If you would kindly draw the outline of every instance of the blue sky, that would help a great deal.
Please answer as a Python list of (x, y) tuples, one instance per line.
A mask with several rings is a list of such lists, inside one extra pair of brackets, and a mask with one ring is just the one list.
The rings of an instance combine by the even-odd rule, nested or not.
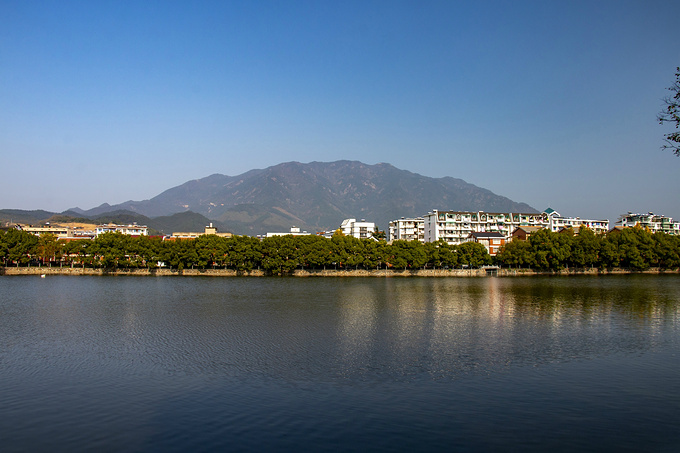
[(615, 220), (621, 213), (651, 211), (680, 218), (680, 158), (660, 149), (666, 128), (655, 121), (680, 60), (680, 43), (676, 33), (680, 1), (483, 1), (477, 2), (423, 1), (233, 1), (0, 1), (0, 147), (3, 165), (0, 208), (63, 210), (76, 206), (84, 208), (150, 198), (173, 186), (215, 173), (232, 175), (289, 161), (311, 162), (350, 159), (372, 164), (383, 162), (430, 177), (454, 176), (542, 210), (550, 206), (566, 215)]

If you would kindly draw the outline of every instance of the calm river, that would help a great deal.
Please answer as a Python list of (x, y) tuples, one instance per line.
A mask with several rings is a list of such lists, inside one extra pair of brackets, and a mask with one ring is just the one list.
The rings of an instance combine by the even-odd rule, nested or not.
[(104, 451), (144, 452), (259, 451), (632, 451), (680, 452), (680, 275), (599, 277), (461, 278), (257, 278), (0, 276), (0, 452)]

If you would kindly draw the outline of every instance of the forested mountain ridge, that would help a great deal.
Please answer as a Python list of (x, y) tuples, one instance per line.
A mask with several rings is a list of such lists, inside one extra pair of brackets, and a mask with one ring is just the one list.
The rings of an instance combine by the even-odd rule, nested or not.
[(302, 163), (289, 162), (262, 169), (252, 170), (237, 176), (215, 174), (168, 189), (150, 200), (130, 201), (113, 206), (105, 205), (86, 211), (74, 208), (75, 212), (91, 215), (117, 210), (129, 210), (149, 217), (166, 216), (181, 212), (192, 211), (219, 222), (227, 229), (238, 234), (258, 234), (270, 231), (286, 231), (294, 225), (313, 232), (336, 228), (344, 218), (362, 218), (375, 222), (380, 229), (386, 229), (389, 221), (397, 218), (420, 216), (433, 209), (470, 211), (483, 210), (489, 212), (538, 212), (526, 203), (519, 203), (459, 179), (450, 177), (433, 178), (402, 170), (385, 163), (370, 165), (355, 161)]

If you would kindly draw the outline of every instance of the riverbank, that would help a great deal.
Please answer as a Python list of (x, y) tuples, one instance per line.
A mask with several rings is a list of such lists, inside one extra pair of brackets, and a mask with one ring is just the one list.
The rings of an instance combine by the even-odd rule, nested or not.
[[(602, 270), (597, 268), (587, 269), (565, 269), (557, 272), (526, 269), (509, 269), (484, 268), (480, 269), (434, 269), (400, 270), (387, 269), (381, 270), (295, 270), (285, 275), (296, 277), (476, 277), (497, 276), (502, 277), (552, 275), (610, 275), (633, 274), (680, 274), (680, 269), (670, 270), (665, 270), (654, 268), (643, 271), (633, 271), (619, 268)], [(119, 276), (187, 276), (238, 277), (260, 277), (271, 276), (271, 274), (261, 270), (241, 271), (226, 269), (185, 269), (181, 270), (169, 269), (101, 269), (70, 267), (0, 267), (0, 275), (89, 275), (100, 276), (104, 275)]]

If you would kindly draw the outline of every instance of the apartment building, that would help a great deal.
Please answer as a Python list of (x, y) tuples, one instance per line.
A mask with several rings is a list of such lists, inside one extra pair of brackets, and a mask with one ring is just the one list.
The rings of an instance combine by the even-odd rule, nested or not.
[(547, 213), (489, 213), (482, 211), (473, 212), (433, 210), (424, 216), (424, 242), (435, 242), (441, 239), (452, 245), (456, 245), (466, 241), (470, 234), (482, 232), (496, 232), (501, 234), (506, 238), (510, 237), (511, 233), (519, 226), (525, 225), (530, 226), (539, 226), (545, 228), (549, 225)]
[(404, 240), (408, 241), (417, 240), (423, 242), (424, 240), (424, 217), (410, 218), (406, 218), (402, 217), (401, 219), (391, 221), (389, 224), (389, 241), (400, 240)]
[(616, 222), (616, 226), (625, 228), (638, 225), (649, 230), (653, 233), (662, 232), (669, 234), (676, 235), (680, 234), (680, 222), (673, 221), (672, 217), (668, 217), (661, 215), (656, 215), (651, 212), (644, 214), (628, 212), (627, 214), (621, 216), (621, 218)]
[(148, 235), (148, 227), (146, 226), (134, 224), (128, 225), (107, 224), (103, 224), (97, 226), (95, 230), (95, 235), (98, 236), (101, 234), (109, 232), (116, 232), (121, 233), (126, 235), (137, 236), (143, 236)]
[(370, 238), (376, 230), (375, 222), (367, 222), (362, 218), (360, 222), (355, 219), (345, 219), (340, 226), (341, 232), (347, 236), (351, 236), (359, 238)]
[[(346, 236), (352, 236), (358, 238), (371, 238), (376, 230), (375, 222), (366, 222), (364, 218), (359, 221), (353, 218), (352, 218), (350, 219), (345, 219), (338, 229)], [(319, 234), (330, 239), (337, 230), (329, 230)]]
[(578, 217), (564, 217), (550, 207), (543, 212), (547, 214), (548, 222), (548, 227), (550, 231), (557, 232), (567, 228), (572, 228), (576, 230), (582, 227), (587, 227), (597, 234), (606, 234), (609, 230), (609, 219), (601, 220), (582, 219)]
[(222, 233), (218, 232), (217, 227), (213, 226), (213, 223), (208, 224), (210, 225), (204, 228), (204, 232), (173, 232), (169, 239), (195, 239), (201, 236), (206, 235), (215, 235), (221, 237), (231, 237), (233, 233)]
[(68, 238), (74, 236), (74, 229), (69, 227), (56, 226), (52, 226), (48, 224), (44, 226), (21, 225), (17, 225), (17, 229), (39, 236), (42, 234), (51, 234), (59, 238)]
[(312, 235), (306, 231), (300, 231), (302, 230), (298, 227), (292, 226), (294, 227), (291, 227), (289, 232), (270, 232), (266, 233), (265, 237), (270, 238), (268, 237), (283, 236), (290, 235), (295, 236), (299, 236)]

